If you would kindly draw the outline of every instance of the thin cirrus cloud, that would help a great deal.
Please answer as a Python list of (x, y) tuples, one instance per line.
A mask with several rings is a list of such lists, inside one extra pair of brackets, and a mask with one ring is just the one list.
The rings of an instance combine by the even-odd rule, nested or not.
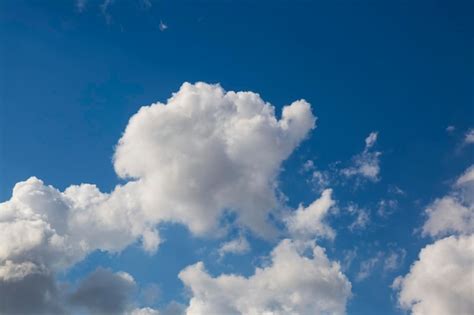
[[(0, 304), (0, 312), (14, 312), (59, 314), (73, 307), (85, 308), (92, 312), (108, 312), (107, 305), (93, 305), (90, 292), (102, 288), (95, 284), (106, 278), (124, 290), (111, 295), (124, 303), (112, 313), (152, 313), (157, 310), (146, 308), (132, 308), (127, 300), (134, 286), (133, 277), (99, 270), (85, 278), (76, 291), (64, 296), (55, 275), (82, 260), (95, 250), (118, 252), (138, 240), (146, 251), (152, 253), (157, 250), (161, 241), (156, 226), (161, 222), (176, 222), (187, 226), (193, 235), (199, 236), (222, 230), (218, 220), (229, 209), (236, 214), (235, 223), (264, 238), (273, 238), (279, 231), (266, 219), (274, 209), (283, 208), (276, 194), (278, 173), (283, 162), (315, 126), (315, 118), (308, 103), (301, 100), (284, 107), (280, 119), (276, 118), (274, 108), (252, 92), (226, 92), (218, 85), (185, 83), (165, 104), (159, 103), (143, 107), (133, 116), (117, 145), (114, 157), (114, 168), (119, 176), (129, 180), (109, 193), (102, 192), (93, 184), (72, 185), (62, 192), (34, 177), (15, 185), (11, 199), (0, 204), (0, 289), (18, 296), (29, 296), (27, 305), (7, 303)], [(303, 268), (333, 275), (322, 284), (318, 278), (305, 279), (304, 285), (313, 285), (316, 291), (327, 288), (332, 292), (342, 292), (333, 300), (323, 301), (328, 297), (320, 295), (321, 299), (306, 301), (305, 295), (294, 295), (291, 306), (298, 313), (305, 314), (305, 307), (317, 305), (323, 310), (337, 314), (342, 313), (350, 293), (350, 284), (339, 270), (338, 264), (329, 261), (320, 247), (312, 244), (313, 260), (297, 251), (293, 241), (287, 241), (278, 245), (274, 251), (274, 266), (286, 266), (284, 259), (288, 258), (305, 266), (309, 260), (314, 262)], [(333, 203), (329, 189), (313, 204), (306, 208), (301, 207), (288, 217), (293, 218), (289, 225), (291, 232), (330, 235), (332, 230), (321, 221), (317, 231), (309, 231), (301, 224), (300, 216), (309, 216), (311, 220), (322, 220)], [(274, 303), (285, 305), (286, 301), (267, 300), (260, 307)], [(196, 285), (190, 277), (184, 283), (192, 288)], [(215, 305), (213, 300), (200, 300), (202, 304)], [(295, 291), (301, 276), (291, 274), (295, 279)], [(194, 302), (188, 309), (187, 315), (196, 307)], [(291, 256), (278, 255), (284, 249)], [(267, 271), (271, 276), (276, 267)]]
[(398, 293), (399, 305), (417, 315), (471, 314), (474, 309), (474, 301), (472, 297), (474, 290), (474, 232), (473, 227), (474, 219), (474, 166), (470, 166), (456, 181), (451, 191), (448, 195), (434, 201), (426, 210), (427, 219), (422, 228), (422, 235), (438, 238), (434, 243), (428, 245), (420, 251), (418, 260), (413, 263), (408, 274), (404, 276), (397, 277), (392, 286)]

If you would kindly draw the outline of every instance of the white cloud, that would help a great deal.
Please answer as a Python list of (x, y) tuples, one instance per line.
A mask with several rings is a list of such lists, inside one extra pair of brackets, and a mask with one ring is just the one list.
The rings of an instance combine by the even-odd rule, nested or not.
[[(312, 244), (304, 246), (300, 243), (289, 240), (283, 240), (273, 251), (271, 255), (272, 262), (269, 266), (256, 269), (255, 274), (247, 278), (236, 275), (221, 275), (217, 277), (210, 276), (201, 262), (188, 267), (179, 273), (179, 277), (193, 294), (186, 312), (187, 315), (213, 315), (217, 314), (236, 315), (260, 315), (264, 314), (281, 315), (291, 314), (300, 315), (329, 314), (344, 314), (347, 300), (351, 294), (351, 284), (341, 272), (339, 264), (329, 260), (322, 248)], [(312, 256), (308, 257), (301, 255), (308, 246), (312, 251)]]
[(356, 177), (360, 179), (367, 179), (375, 182), (379, 180), (380, 166), (380, 158), (381, 152), (371, 150), (375, 144), (377, 140), (378, 134), (377, 132), (371, 132), (365, 140), (366, 145), (363, 152), (354, 156), (352, 160), (353, 165), (349, 167), (345, 168), (340, 171), (343, 176), (350, 177)]
[(141, 308), (132, 310), (128, 315), (160, 315), (160, 313), (158, 310), (147, 307), (143, 308)]
[(450, 133), (454, 132), (456, 128), (454, 127), (456, 126), (450, 125), (449, 126), (445, 128), (446, 132)]
[[(129, 202), (130, 195), (126, 193), (124, 187), (119, 187), (111, 194), (103, 194), (94, 185), (71, 186), (62, 193), (51, 186), (44, 185), (42, 181), (33, 177), (14, 186), (12, 196), (10, 200), (0, 204), (0, 262), (0, 267), (13, 264), (20, 266), (33, 265), (53, 271), (65, 269), (81, 260), (88, 254), (97, 249), (105, 250), (113, 252), (121, 250), (145, 233), (149, 233), (149, 224), (145, 222), (138, 212), (132, 213), (134, 204)], [(153, 249), (154, 244), (147, 244), (147, 249)]]
[(365, 139), (366, 149), (366, 150), (370, 148), (376, 143), (378, 136), (378, 132), (371, 132), (367, 138)]
[(218, 251), (220, 257), (222, 257), (229, 253), (234, 254), (242, 254), (246, 253), (251, 250), (250, 249), (250, 245), (246, 238), (242, 236), (239, 236), (241, 237), (235, 239), (228, 242), (223, 243), (220, 247)]
[(168, 25), (166, 24), (162, 21), (160, 21), (159, 26), (160, 31), (162, 31), (162, 32), (166, 30), (167, 28), (168, 30)]
[(399, 303), (404, 309), (411, 310), (412, 314), (417, 315), (472, 314), (474, 307), (473, 293), (474, 287), (474, 166), (470, 166), (457, 180), (453, 186), (453, 190), (446, 196), (436, 200), (426, 209), (427, 219), (422, 229), (422, 234), (437, 237), (453, 234), (453, 235), (439, 240), (421, 250), (418, 260), (412, 265), (409, 273), (403, 277), (398, 277), (393, 284), (393, 288), (399, 291), (398, 299)]
[(90, 273), (87, 277), (81, 280), (78, 286), (68, 299), (73, 306), (86, 310), (88, 314), (95, 314), (99, 315), (108, 314), (123, 314), (130, 305), (130, 300), (132, 292), (136, 289), (136, 282), (130, 274), (123, 272), (119, 272), (115, 273), (110, 270), (102, 268), (98, 268), (94, 272)]
[(422, 229), (423, 235), (438, 236), (443, 236), (452, 233), (458, 233), (469, 234), (474, 232), (474, 166), (471, 166), (464, 174), (459, 177), (454, 185), (452, 192), (440, 199), (436, 199), (425, 211), (428, 217)]
[(325, 223), (325, 219), (331, 208), (335, 205), (335, 201), (331, 197), (332, 193), (332, 189), (325, 189), (322, 193), (320, 198), (314, 201), (306, 208), (300, 204), (298, 208), (289, 216), (286, 219), (286, 224), (290, 234), (297, 238), (310, 238), (315, 236), (326, 237), (332, 239), (335, 237), (335, 231), (330, 226)]
[(277, 120), (272, 106), (261, 99), (259, 95), (251, 92), (226, 92), (220, 86), (201, 83), (194, 84), (185, 83), (165, 104), (159, 103), (143, 107), (131, 119), (115, 150), (114, 166), (120, 177), (136, 179), (141, 204), (148, 218), (154, 221), (173, 221), (185, 224), (194, 234), (204, 234), (215, 230), (220, 216), (226, 208), (238, 213), (238, 221), (256, 233), (265, 236), (273, 235), (274, 230), (267, 222), (268, 212), (278, 204), (275, 194), (276, 180), (281, 164), (314, 126), (315, 120), (308, 103), (301, 100), (283, 108), (281, 120)]
[(466, 133), (465, 135), (464, 142), (466, 144), (470, 144), (474, 143), (474, 127), (473, 129), (469, 129)]
[(451, 236), (437, 241), (421, 250), (419, 258), (411, 267), (410, 271), (406, 276), (397, 278), (392, 286), (399, 291), (399, 303), (404, 309), (411, 310), (412, 315), (437, 315), (454, 314), (465, 315), (472, 314), (474, 307), (474, 301), (473, 297), (474, 287), (474, 235), (457, 237)]

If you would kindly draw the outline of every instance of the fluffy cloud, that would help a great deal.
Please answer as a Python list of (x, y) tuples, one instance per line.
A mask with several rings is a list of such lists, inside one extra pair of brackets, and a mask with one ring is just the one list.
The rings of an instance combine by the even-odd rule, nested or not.
[(474, 289), (474, 196), (474, 166), (471, 166), (464, 174), (459, 177), (453, 186), (453, 190), (446, 196), (433, 202), (426, 210), (427, 220), (422, 229), (422, 234), (437, 237), (454, 234), (448, 237), (438, 240), (422, 249), (419, 255), (419, 259), (412, 265), (410, 271), (406, 276), (397, 278), (392, 286), (399, 291), (398, 301), (403, 308), (411, 310), (412, 314), (417, 315), (472, 314), (474, 307), (472, 296)]
[(474, 307), (473, 293), (474, 289), (474, 235), (456, 237), (452, 236), (437, 241), (421, 250), (418, 261), (414, 263), (406, 276), (397, 278), (394, 283), (394, 287), (399, 290), (399, 304), (406, 309), (411, 309), (412, 315), (437, 315), (454, 314), (465, 315), (472, 314)]
[(440, 199), (435, 200), (426, 210), (427, 220), (422, 229), (423, 235), (438, 236), (443, 236), (452, 233), (456, 233), (469, 234), (474, 232), (474, 166), (471, 166), (465, 173), (458, 178), (454, 185), (453, 190), (450, 194)]
[(12, 272), (17, 276), (0, 279), (0, 314), (25, 314), (38, 315), (65, 314), (65, 310), (61, 302), (60, 288), (58, 287), (53, 275), (43, 270), (31, 266), (23, 266), (29, 270), (23, 270), (18, 274), (20, 266), (11, 264), (7, 264), (6, 268), (17, 268), (17, 270), (11, 270), (6, 274), (11, 276)]
[[(236, 315), (253, 315), (270, 314), (274, 315), (293, 314), (297, 315), (330, 314), (344, 314), (347, 299), (351, 296), (351, 284), (341, 272), (339, 264), (328, 259), (323, 249), (311, 243), (304, 244), (286, 239), (281, 242), (273, 251), (271, 255), (271, 265), (256, 269), (255, 274), (247, 278), (236, 275), (222, 275), (215, 277), (210, 276), (201, 262), (188, 267), (179, 273), (179, 277), (190, 290), (192, 295), (186, 314), (191, 315), (215, 315), (219, 314)], [(302, 254), (307, 248), (312, 251), (311, 257), (307, 257)]]
[(332, 189), (325, 189), (322, 193), (320, 198), (316, 200), (307, 207), (306, 208), (301, 205), (286, 219), (286, 224), (289, 231), (294, 237), (299, 238), (303, 237), (304, 238), (317, 236), (326, 237), (332, 239), (335, 237), (335, 231), (330, 226), (325, 223), (325, 219), (330, 209), (334, 206), (335, 202), (331, 197), (332, 193)]
[(160, 313), (158, 310), (147, 307), (146, 308), (142, 308), (133, 310), (127, 315), (160, 315)]
[(278, 120), (271, 105), (263, 101), (258, 94), (250, 92), (226, 92), (218, 85), (185, 83), (165, 104), (159, 103), (143, 107), (131, 119), (116, 149), (114, 164), (115, 170), (122, 178), (134, 178), (138, 184), (138, 194), (146, 216), (153, 221), (167, 220), (186, 224), (194, 234), (201, 234), (214, 230), (223, 211), (229, 209), (238, 213), (238, 221), (258, 234), (268, 236), (275, 232), (266, 220), (270, 210), (278, 205), (275, 194), (276, 178), (281, 164), (314, 126), (315, 120), (308, 103), (301, 100), (283, 108), (282, 118)]
[(240, 236), (240, 237), (224, 243), (221, 245), (218, 251), (220, 257), (224, 257), (227, 253), (238, 254), (242, 254), (247, 253), (250, 249), (250, 245), (246, 238), (242, 236)]
[(471, 129), (467, 131), (465, 135), (464, 142), (466, 144), (470, 144), (474, 143), (474, 129)]
[(108, 269), (98, 268), (79, 283), (78, 287), (75, 291), (69, 298), (72, 305), (85, 309), (88, 314), (96, 314), (100, 315), (115, 314), (123, 314), (129, 305), (129, 299), (133, 290), (136, 288), (136, 284), (132, 276), (124, 272), (114, 273)]
[(0, 204), (0, 273), (0, 281), (19, 273), (26, 275), (29, 270), (44, 269), (51, 271), (62, 270), (81, 260), (89, 253), (97, 249), (112, 251), (119, 251), (145, 233), (152, 233), (150, 228), (139, 216), (133, 213), (134, 205), (127, 200), (133, 198), (126, 193), (123, 187), (118, 187), (112, 194), (103, 194), (94, 185), (71, 186), (62, 193), (51, 186), (44, 185), (39, 179), (33, 177), (14, 186), (12, 197), (9, 201)]
[(51, 272), (43, 268), (39, 268), (31, 263), (15, 264), (8, 262), (3, 268), (12, 269), (1, 275), (9, 275), (0, 279), (0, 314), (48, 314), (71, 314), (82, 313), (103, 315), (112, 314), (128, 314), (128, 310), (134, 307), (131, 302), (132, 294), (136, 287), (133, 277), (126, 273), (122, 272), (115, 273), (107, 269), (99, 268), (80, 281), (75, 287), (65, 283), (59, 283)]
[(341, 174), (347, 177), (356, 177), (369, 180), (375, 182), (379, 180), (380, 166), (380, 158), (381, 152), (371, 150), (375, 144), (377, 140), (378, 136), (378, 132), (371, 132), (365, 140), (365, 147), (363, 152), (353, 157), (352, 161), (353, 165), (347, 168), (341, 169)]

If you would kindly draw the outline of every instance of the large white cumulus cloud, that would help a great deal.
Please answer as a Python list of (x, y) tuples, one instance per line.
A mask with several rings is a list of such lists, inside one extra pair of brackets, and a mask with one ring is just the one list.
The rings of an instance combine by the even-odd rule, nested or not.
[(114, 164), (116, 171), (120, 176), (139, 180), (139, 195), (146, 215), (152, 220), (169, 220), (186, 224), (195, 234), (203, 234), (214, 229), (223, 210), (237, 211), (240, 223), (265, 236), (272, 234), (272, 229), (266, 222), (268, 212), (278, 204), (275, 195), (275, 180), (281, 164), (314, 126), (315, 119), (307, 102), (297, 101), (284, 108), (280, 121), (276, 117), (273, 107), (261, 99), (259, 95), (251, 92), (226, 92), (218, 85), (185, 83), (165, 104), (159, 103), (144, 107), (132, 117), (116, 149)]
[(394, 283), (394, 287), (399, 291), (398, 299), (401, 306), (409, 310), (415, 315), (436, 315), (453, 314), (466, 315), (474, 313), (474, 225), (474, 167), (471, 166), (458, 178), (449, 194), (435, 201), (426, 209), (427, 219), (422, 229), (422, 234), (434, 237), (446, 237), (436, 241), (422, 249), (419, 255), (419, 259), (412, 265), (410, 271), (406, 276), (397, 278)]
[[(192, 295), (186, 315), (217, 315), (221, 314), (232, 315), (285, 315), (344, 314), (347, 299), (351, 296), (351, 284), (342, 273), (338, 263), (330, 261), (322, 248), (312, 243), (303, 243), (287, 239), (282, 241), (271, 253), (271, 265), (261, 268), (257, 268), (253, 276), (247, 277), (235, 275), (222, 275), (215, 277), (210, 276), (201, 262), (186, 268), (179, 274), (180, 278), (190, 290)], [(312, 252), (310, 256), (306, 256), (302, 253), (308, 249)]]
[(473, 314), (474, 310), (474, 235), (457, 237), (451, 236), (437, 241), (433, 244), (427, 246), (420, 252), (419, 260), (414, 263), (410, 271), (405, 277), (396, 279), (395, 286), (401, 289), (398, 300), (403, 308), (411, 309), (413, 315), (442, 315), (451, 314), (466, 315)]
[[(66, 268), (82, 259), (89, 253), (97, 249), (112, 251), (118, 251), (145, 233), (152, 230), (151, 226), (132, 213), (133, 209), (133, 204), (127, 204), (127, 194), (122, 191), (124, 187), (119, 187), (111, 194), (103, 194), (93, 185), (72, 186), (62, 192), (51, 186), (47, 186), (39, 179), (32, 177), (26, 181), (18, 183), (13, 190), (12, 198), (8, 201), (0, 204), (0, 279), (11, 277), (13, 270), (19, 270), (24, 273), (26, 269), (20, 266), (34, 266), (54, 271)], [(11, 267), (17, 263), (20, 267)], [(8, 273), (4, 270), (12, 270)]]
[(427, 220), (423, 227), (423, 234), (433, 236), (442, 236), (448, 233), (456, 233), (467, 234), (474, 233), (474, 166), (470, 166), (457, 180), (454, 185), (453, 190), (450, 194), (434, 201), (426, 210)]

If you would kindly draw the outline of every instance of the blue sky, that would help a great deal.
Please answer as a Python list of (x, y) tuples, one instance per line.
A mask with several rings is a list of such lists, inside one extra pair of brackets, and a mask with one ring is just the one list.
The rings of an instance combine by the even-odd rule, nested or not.
[[(185, 82), (219, 83), (225, 91), (253, 91), (275, 107), (275, 116), (280, 120), (283, 106), (301, 98), (310, 103), (312, 114), (317, 117), (316, 128), (308, 131), (278, 168), (277, 193), (286, 197), (279, 205), (296, 212), (299, 204), (307, 206), (320, 197), (323, 188), (331, 187), (336, 203), (325, 220), (336, 233), (335, 239), (317, 238), (317, 244), (325, 249), (329, 260), (341, 262), (343, 272), (352, 286), (352, 296), (347, 299), (346, 314), (402, 314), (411, 311), (399, 309), (396, 291), (391, 286), (395, 278), (407, 274), (422, 248), (434, 240), (420, 232), (427, 219), (425, 211), (435, 200), (452, 193), (454, 182), (474, 163), (473, 146), (466, 138), (474, 124), (473, 88), (473, 2), (412, 1), (390, 2), (366, 1), (130, 1), (71, 1), (3, 1), (0, 5), (0, 74), (0, 200), (9, 201), (15, 184), (34, 176), (62, 191), (71, 185), (93, 183), (104, 193), (128, 181), (117, 177), (112, 157), (130, 119), (143, 106), (166, 101)], [(275, 239), (262, 239), (255, 232), (236, 224), (233, 215), (226, 213), (220, 220), (230, 222), (227, 232), (217, 237), (197, 236), (183, 223), (160, 221), (159, 232), (162, 243), (155, 253), (143, 251), (138, 240), (116, 251), (93, 251), (73, 264), (56, 271), (56, 281), (74, 286), (100, 267), (131, 274), (136, 286), (130, 301), (138, 306), (164, 309), (172, 300), (187, 307), (190, 294), (177, 275), (186, 267), (202, 260), (211, 276), (233, 273), (250, 277), (257, 266), (263, 266), (283, 234)], [(222, 244), (242, 236), (249, 242), (250, 250), (219, 257), (218, 250)], [(344, 170), (357, 169), (358, 162), (375, 164), (378, 169), (374, 176), (360, 173), (345, 176)], [(373, 146), (364, 142), (372, 132), (377, 136)], [(324, 187), (315, 183), (317, 174), (325, 179)], [(392, 253), (396, 259), (392, 267), (386, 267)], [(152, 299), (143, 296), (159, 287)], [(388, 213), (381, 215), (381, 204)], [(362, 221), (353, 225), (360, 214)]]

